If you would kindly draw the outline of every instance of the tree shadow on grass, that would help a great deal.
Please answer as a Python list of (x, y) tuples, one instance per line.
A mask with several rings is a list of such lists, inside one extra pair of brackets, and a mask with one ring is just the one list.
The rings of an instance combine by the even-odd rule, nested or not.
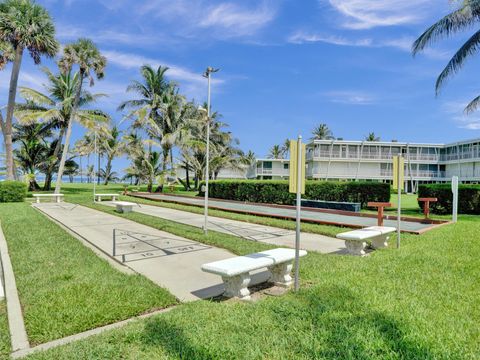
[[(177, 358), (199, 359), (250, 358), (266, 358), (343, 359), (436, 359), (443, 357), (433, 353), (423, 344), (406, 338), (407, 324), (400, 324), (388, 315), (370, 309), (368, 304), (356, 298), (350, 290), (336, 286), (324, 286), (313, 289), (309, 289), (296, 295), (291, 295), (244, 306), (232, 307), (219, 311), (220, 317), (200, 311), (197, 316), (192, 316), (188, 328), (177, 325), (183, 315), (180, 311), (172, 316), (160, 316), (147, 322), (141, 339), (147, 347), (159, 346), (171, 356)], [(215, 332), (215, 336), (208, 336), (209, 332)], [(231, 324), (237, 318), (239, 323)]]

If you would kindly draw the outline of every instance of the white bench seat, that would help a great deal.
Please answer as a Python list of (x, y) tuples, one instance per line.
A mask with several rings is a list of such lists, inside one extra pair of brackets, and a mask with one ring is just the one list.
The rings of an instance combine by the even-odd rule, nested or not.
[[(225, 291), (224, 295), (228, 297), (237, 297), (243, 300), (250, 300), (250, 294), (248, 287), (251, 279), (250, 272), (261, 269), (266, 268), (270, 271), (271, 275), (270, 279), (275, 285), (280, 286), (287, 287), (292, 284), (292, 279), (290, 275), (295, 257), (295, 249), (279, 248), (262, 252), (244, 256), (240, 256), (205, 264), (201, 267), (203, 271), (215, 274), (221, 276), (225, 286)], [(301, 250), (299, 255), (302, 257), (308, 254), (305, 250)]]
[(128, 213), (133, 211), (133, 206), (137, 205), (134, 203), (123, 201), (117, 201), (113, 203), (116, 205), (116, 211), (120, 213)]
[(112, 201), (116, 201), (119, 196), (120, 195), (112, 193), (110, 194), (95, 194), (95, 201), (97, 201), (101, 202), (103, 197), (108, 197), (112, 199)]
[(375, 249), (379, 249), (388, 247), (388, 241), (392, 233), (394, 233), (397, 229), (393, 227), (377, 226), (373, 226), (365, 228), (346, 232), (338, 234), (336, 237), (345, 241), (348, 253), (353, 255), (366, 256), (365, 249), (367, 242), (371, 242), (371, 246)]
[(40, 199), (43, 198), (53, 198), (58, 203), (62, 201), (64, 197), (64, 194), (32, 194), (32, 196), (36, 199), (36, 203), (40, 203)]

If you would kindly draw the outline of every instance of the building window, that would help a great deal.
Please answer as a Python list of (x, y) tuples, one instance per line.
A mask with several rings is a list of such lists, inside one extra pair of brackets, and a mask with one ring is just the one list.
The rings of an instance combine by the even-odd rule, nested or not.
[(272, 162), (270, 161), (266, 161), (264, 162), (263, 163), (263, 168), (266, 169), (272, 169)]
[(289, 164), (288, 163), (284, 163), (283, 166), (284, 170), (288, 170), (289, 168)]

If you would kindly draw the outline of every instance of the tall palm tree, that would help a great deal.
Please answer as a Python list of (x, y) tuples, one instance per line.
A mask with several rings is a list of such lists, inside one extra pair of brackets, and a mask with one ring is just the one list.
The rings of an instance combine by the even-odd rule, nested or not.
[(100, 52), (94, 43), (88, 39), (82, 38), (75, 42), (64, 47), (62, 57), (59, 61), (59, 65), (64, 73), (71, 71), (73, 66), (78, 66), (79, 70), (79, 79), (76, 90), (71, 113), (66, 132), (64, 148), (60, 162), (55, 189), (55, 193), (60, 193), (63, 172), (68, 151), (72, 129), (73, 121), (77, 115), (77, 111), (80, 104), (80, 100), (82, 92), (82, 87), (84, 80), (88, 78), (90, 82), (90, 86), (94, 86), (94, 76), (98, 79), (104, 78), (104, 72), (107, 60)]
[(286, 138), (288, 139), (285, 139), (283, 145), (282, 144), (282, 149), (284, 156), (287, 156), (289, 154), (290, 150), (290, 139)]
[[(480, 0), (464, 0), (459, 2), (459, 7), (455, 10), (441, 19), (426, 30), (414, 43), (412, 47), (412, 52), (414, 56), (437, 41), (448, 37), (461, 31), (473, 29), (471, 27), (480, 22)], [(467, 59), (476, 53), (480, 47), (480, 30), (476, 30), (472, 36), (467, 40), (453, 56), (438, 77), (435, 86), (437, 96), (446, 81), (446, 80), (453, 75), (459, 72)], [(476, 110), (480, 104), (480, 96), (478, 96), (465, 107), (465, 113), (470, 113)]]
[(283, 151), (281, 146), (279, 145), (274, 145), (270, 150), (268, 156), (268, 158), (273, 159), (283, 159)]
[(125, 153), (125, 145), (122, 140), (121, 136), (121, 132), (116, 125), (111, 128), (107, 129), (102, 133), (99, 139), (100, 147), (101, 151), (105, 154), (107, 161), (104, 171), (104, 185), (108, 185), (109, 180), (113, 178), (112, 166), (112, 162), (115, 158), (120, 156)]
[(329, 140), (334, 138), (333, 133), (329, 128), (327, 124), (322, 123), (315, 127), (312, 131), (312, 136), (311, 140)]
[[(27, 101), (23, 104), (17, 104), (15, 112), (15, 116), (21, 123), (41, 122), (48, 124), (50, 128), (59, 130), (58, 139), (53, 156), (56, 161), (51, 162), (49, 167), (46, 169), (44, 190), (50, 190), (54, 169), (58, 167), (59, 156), (63, 139), (72, 115), (75, 93), (79, 83), (80, 77), (79, 73), (73, 73), (70, 71), (63, 73), (54, 74), (48, 68), (42, 68), (43, 71), (47, 77), (48, 82), (43, 93), (34, 89), (23, 87), (19, 88), (20, 95)], [(109, 116), (100, 110), (89, 109), (77, 109), (73, 119), (88, 128), (93, 124), (101, 122), (108, 122)], [(106, 96), (102, 94), (92, 94), (86, 90), (82, 90), (78, 106), (78, 108), (81, 108), (92, 105), (98, 98)]]
[(13, 154), (12, 133), (13, 115), (18, 81), (24, 50), (27, 49), (33, 59), (35, 64), (39, 64), (42, 56), (52, 57), (56, 55), (59, 45), (55, 38), (55, 29), (54, 24), (49, 14), (44, 8), (30, 0), (6, 0), (0, 4), (0, 40), (10, 44), (14, 53), (14, 58), (10, 80), (7, 110), (5, 122), (1, 127), (4, 131), (4, 138), (6, 153), (7, 179), (14, 179), (13, 162)]
[(365, 141), (374, 142), (378, 142), (382, 139), (380, 137), (376, 136), (374, 132), (370, 132), (365, 138)]

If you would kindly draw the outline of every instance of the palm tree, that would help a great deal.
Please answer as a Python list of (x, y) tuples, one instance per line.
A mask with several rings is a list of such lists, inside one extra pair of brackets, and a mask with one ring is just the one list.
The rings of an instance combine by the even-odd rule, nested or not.
[(289, 154), (290, 150), (290, 139), (286, 138), (288, 139), (285, 139), (283, 144), (282, 149), (284, 156), (288, 156), (286, 155)]
[(382, 139), (380, 137), (376, 136), (374, 132), (370, 132), (365, 138), (365, 141), (374, 142), (378, 142)]
[(109, 180), (111, 180), (113, 172), (112, 171), (112, 162), (115, 158), (120, 156), (124, 154), (125, 150), (125, 146), (121, 139), (121, 131), (115, 126), (111, 127), (113, 128), (107, 129), (99, 136), (99, 141), (101, 152), (106, 155), (107, 162), (104, 171), (104, 185), (108, 185)]
[(81, 38), (77, 42), (65, 46), (63, 50), (63, 55), (58, 64), (64, 73), (70, 72), (75, 64), (79, 69), (79, 79), (76, 90), (71, 113), (67, 128), (63, 153), (60, 162), (55, 190), (55, 193), (60, 193), (63, 172), (68, 151), (72, 129), (73, 122), (75, 119), (80, 102), (82, 91), (82, 86), (85, 79), (88, 78), (90, 82), (90, 86), (94, 86), (94, 74), (97, 79), (102, 79), (104, 76), (104, 71), (106, 64), (106, 59), (100, 52), (94, 43), (90, 39)]
[(44, 8), (30, 0), (6, 0), (0, 4), (0, 40), (10, 44), (14, 53), (14, 57), (10, 81), (8, 101), (5, 123), (1, 126), (4, 132), (4, 138), (6, 153), (7, 179), (14, 179), (13, 165), (12, 122), (18, 81), (24, 50), (27, 49), (33, 59), (35, 64), (39, 64), (42, 56), (52, 57), (56, 55), (59, 45), (55, 38), (55, 28), (52, 19), (48, 13)]
[[(59, 129), (58, 139), (53, 155), (56, 162), (51, 162), (50, 167), (46, 169), (45, 178), (44, 190), (50, 190), (54, 169), (58, 166), (59, 158), (62, 142), (72, 114), (75, 92), (78, 87), (80, 76), (78, 72), (74, 74), (70, 71), (63, 73), (54, 74), (48, 68), (42, 68), (43, 71), (47, 77), (48, 83), (45, 87), (45, 93), (26, 87), (19, 87), (20, 95), (26, 100), (26, 104), (17, 104), (15, 112), (15, 116), (21, 123), (29, 123), (38, 121), (49, 124), (50, 129)], [(109, 119), (108, 115), (99, 110), (87, 109), (77, 109), (73, 118), (85, 127), (91, 127), (92, 123), (107, 122)], [(86, 90), (82, 90), (79, 102), (78, 107), (81, 108), (91, 105), (99, 98), (106, 95), (100, 94), (92, 94)]]
[(314, 136), (310, 139), (312, 140), (329, 140), (334, 138), (332, 131), (329, 128), (327, 124), (320, 124), (312, 130), (312, 135)]
[[(450, 36), (461, 31), (470, 30), (474, 25), (480, 21), (480, 0), (464, 0), (459, 1), (460, 5), (457, 9), (450, 13), (428, 28), (414, 43), (412, 47), (412, 52), (414, 56), (422, 51), (427, 47), (439, 40)], [(467, 59), (478, 51), (480, 44), (480, 30), (474, 33), (460, 48), (454, 55), (440, 74), (437, 79), (435, 87), (437, 96), (449, 77), (459, 72)], [(465, 109), (465, 113), (470, 113), (476, 110), (480, 104), (480, 95), (469, 103)]]
[(20, 168), (29, 180), (29, 190), (32, 191), (37, 190), (40, 188), (36, 180), (35, 175), (42, 165), (49, 160), (47, 155), (49, 147), (47, 138), (52, 134), (49, 128), (43, 124), (34, 123), (26, 125), (14, 124), (13, 142), (20, 142), (20, 147), (14, 150), (15, 157)]
[(283, 159), (283, 151), (281, 146), (279, 145), (274, 145), (270, 150), (268, 156), (268, 158), (273, 159)]

